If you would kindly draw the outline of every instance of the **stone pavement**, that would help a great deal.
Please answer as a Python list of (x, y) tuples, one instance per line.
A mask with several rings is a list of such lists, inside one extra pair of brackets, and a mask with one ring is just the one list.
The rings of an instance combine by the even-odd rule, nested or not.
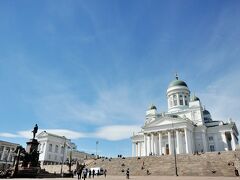
[[(177, 176), (179, 177), (173, 176), (130, 176), (130, 180), (240, 180), (240, 178), (238, 177), (221, 177), (217, 176), (213, 177), (195, 176)], [(87, 178), (86, 180), (126, 180), (126, 177), (124, 176), (107, 176), (105, 179), (104, 176), (98, 176), (100, 177), (90, 178), (92, 179)], [(52, 178), (50, 179), (63, 180), (77, 180), (77, 178), (75, 177), (73, 178)], [(24, 179), (18, 178), (18, 180), (31, 180), (29, 179)], [(41, 180), (48, 180), (51, 178), (46, 178), (48, 179), (38, 179)]]

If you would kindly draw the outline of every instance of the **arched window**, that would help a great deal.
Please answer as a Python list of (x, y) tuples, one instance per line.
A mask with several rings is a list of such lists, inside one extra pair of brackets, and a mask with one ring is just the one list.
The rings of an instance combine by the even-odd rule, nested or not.
[(45, 143), (43, 143), (41, 150), (44, 151), (45, 145)]
[(177, 106), (177, 97), (175, 93), (173, 96), (173, 102), (174, 106)]
[(183, 97), (180, 93), (179, 97), (179, 101), (180, 105), (183, 105)]
[(62, 145), (61, 150), (61, 154), (65, 153), (64, 152), (64, 147)]
[[(52, 144), (49, 144), (49, 152), (52, 152)], [(50, 159), (50, 158), (49, 157), (49, 159)]]
[(56, 145), (55, 148), (55, 153), (58, 153), (58, 145)]
[(188, 98), (186, 94), (184, 98), (185, 98), (185, 105), (188, 106)]
[(171, 108), (173, 105), (173, 97), (171, 95), (169, 98), (169, 104)]

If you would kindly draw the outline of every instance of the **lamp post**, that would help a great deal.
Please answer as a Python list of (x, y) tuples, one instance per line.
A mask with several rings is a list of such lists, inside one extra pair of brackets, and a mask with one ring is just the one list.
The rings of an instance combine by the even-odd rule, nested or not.
[(173, 135), (173, 139), (174, 153), (174, 161), (175, 171), (175, 175), (178, 176), (177, 164), (176, 151), (175, 138), (175, 132), (173, 126), (173, 122), (172, 120), (172, 125)]
[(10, 147), (7, 151), (7, 156), (5, 158), (5, 170), (7, 170), (8, 156), (9, 158), (10, 152)]
[(97, 152), (98, 148), (97, 150), (99, 142), (100, 141), (96, 141), (96, 158), (98, 158)]
[(62, 160), (60, 173), (62, 177), (63, 175), (63, 166), (64, 160), (65, 156), (64, 158), (65, 154), (66, 141), (66, 137), (64, 136), (62, 137), (65, 139), (63, 147), (63, 155)]

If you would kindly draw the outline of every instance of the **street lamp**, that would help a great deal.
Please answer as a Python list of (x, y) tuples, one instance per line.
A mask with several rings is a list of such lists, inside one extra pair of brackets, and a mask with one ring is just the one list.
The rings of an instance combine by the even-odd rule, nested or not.
[(63, 147), (63, 153), (62, 160), (60, 173), (62, 177), (63, 175), (63, 166), (64, 160), (65, 156), (64, 158), (65, 153), (66, 141), (66, 137), (64, 136), (62, 137), (65, 139)]
[(7, 151), (7, 156), (5, 158), (5, 170), (7, 170), (8, 157), (10, 156), (10, 147)]
[(99, 142), (97, 140), (96, 143), (96, 159), (98, 157), (97, 152), (97, 147)]
[(173, 134), (173, 138), (174, 152), (174, 159), (175, 171), (175, 175), (178, 176), (177, 164), (176, 151), (175, 138), (175, 132), (173, 126), (173, 120), (172, 122), (172, 126)]

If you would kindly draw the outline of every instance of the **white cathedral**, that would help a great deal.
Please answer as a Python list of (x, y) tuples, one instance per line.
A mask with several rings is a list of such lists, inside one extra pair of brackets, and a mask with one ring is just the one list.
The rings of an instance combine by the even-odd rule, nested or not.
[(210, 112), (203, 107), (199, 98), (194, 95), (190, 99), (190, 91), (187, 85), (184, 81), (178, 79), (176, 74), (176, 79), (170, 83), (167, 90), (168, 112), (157, 112), (156, 106), (152, 105), (146, 112), (145, 122), (140, 132), (139, 132), (131, 137), (132, 141), (132, 156), (166, 155), (173, 154), (175, 149), (176, 154), (190, 154), (199, 152), (220, 151), (228, 151), (235, 150), (238, 144), (238, 131), (235, 123), (230, 118), (227, 122), (219, 121), (214, 121), (211, 116)]

